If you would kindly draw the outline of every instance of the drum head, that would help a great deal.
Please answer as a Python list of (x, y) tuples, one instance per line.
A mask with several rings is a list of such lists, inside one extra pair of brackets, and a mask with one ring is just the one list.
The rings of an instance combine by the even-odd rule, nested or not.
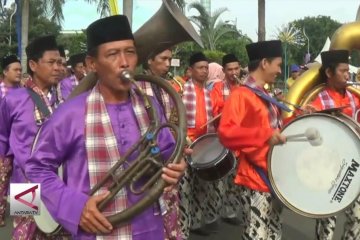
[(45, 206), (41, 200), (40, 209), (40, 215), (34, 215), (34, 219), (38, 228), (43, 232), (47, 234), (51, 234), (55, 233), (60, 230), (60, 226), (61, 227), (57, 222), (55, 222)]
[(326, 114), (314, 114), (301, 117), (292, 122), (283, 129), (282, 134), (288, 136), (303, 133), (310, 128), (315, 128), (319, 133), (323, 142), (318, 146), (310, 144), (309, 141), (289, 141), (282, 145), (274, 146), (269, 153), (269, 177), (275, 193), (284, 204), (292, 210), (305, 216), (316, 218), (331, 216), (349, 206), (358, 196), (360, 192), (360, 146), (359, 133), (340, 118)]
[(193, 149), (193, 153), (191, 154), (190, 163), (192, 167), (199, 168), (205, 168), (213, 166), (219, 161), (225, 157), (228, 152), (228, 150), (222, 146), (216, 133), (212, 133), (201, 136), (189, 146)]

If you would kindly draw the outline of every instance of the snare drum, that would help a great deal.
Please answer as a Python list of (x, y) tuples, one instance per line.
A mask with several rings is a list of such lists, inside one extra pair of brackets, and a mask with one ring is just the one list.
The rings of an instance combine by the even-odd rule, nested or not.
[(194, 170), (198, 177), (206, 181), (215, 181), (220, 179), (226, 176), (232, 172), (235, 168), (236, 164), (236, 159), (233, 153), (224, 147), (220, 142), (218, 137), (216, 133), (210, 133), (202, 136), (195, 140), (189, 147), (194, 150), (190, 157), (186, 158), (190, 167)]
[(270, 149), (268, 166), (269, 179), (276, 195), (288, 208), (304, 216), (315, 218), (322, 218), (334, 215), (343, 210), (356, 200), (360, 192), (360, 127), (357, 123), (347, 116), (340, 113), (333, 115), (322, 113), (317, 113), (309, 115), (305, 115), (296, 119), (285, 126), (281, 133), (286, 136), (304, 133), (307, 128), (315, 128), (319, 133), (323, 142), (319, 146), (311, 145), (309, 141), (289, 141), (282, 145), (277, 145)]

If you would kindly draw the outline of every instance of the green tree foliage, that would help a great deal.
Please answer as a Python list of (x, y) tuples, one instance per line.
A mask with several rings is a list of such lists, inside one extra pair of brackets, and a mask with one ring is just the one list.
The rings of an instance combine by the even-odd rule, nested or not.
[[(30, 7), (29, 26), (29, 40), (31, 41), (35, 38), (40, 36), (53, 34), (52, 35), (58, 36), (61, 29), (61, 27), (57, 24), (48, 20), (46, 11), (42, 7), (41, 0), (32, 0), (32, 3)], [(11, 43), (9, 47), (10, 31), (9, 27), (10, 25), (10, 17), (13, 12), (13, 9), (5, 9), (1, 18), (0, 19), (0, 57), (1, 57), (7, 54), (17, 54), (17, 49), (18, 43), (16, 31), (16, 19), (15, 15), (12, 19), (11, 36)]]
[[(298, 29), (306, 29), (306, 34), (309, 38), (310, 46), (311, 61), (313, 61), (320, 52), (325, 42), (327, 37), (331, 37), (336, 30), (342, 25), (338, 22), (332, 19), (328, 16), (320, 16), (316, 17), (306, 17), (302, 19), (291, 22), (289, 24), (294, 26)], [(302, 64), (304, 60), (304, 57), (307, 52), (307, 42), (302, 46), (289, 46), (289, 58), (288, 62), (289, 64), (293, 63)]]
[(64, 46), (65, 49), (69, 51), (68, 57), (69, 56), (82, 52), (86, 52), (86, 36), (85, 31), (82, 31), (80, 32), (68, 34), (61, 34), (58, 38), (58, 43)]
[(224, 35), (230, 32), (234, 32), (234, 29), (228, 27), (228, 24), (220, 20), (219, 17), (228, 9), (222, 8), (215, 10), (212, 14), (206, 11), (203, 5), (198, 2), (192, 2), (188, 7), (188, 9), (196, 9), (200, 15), (194, 16), (190, 16), (189, 18), (200, 30), (200, 35), (206, 49), (213, 50), (217, 50), (217, 45), (220, 41)]

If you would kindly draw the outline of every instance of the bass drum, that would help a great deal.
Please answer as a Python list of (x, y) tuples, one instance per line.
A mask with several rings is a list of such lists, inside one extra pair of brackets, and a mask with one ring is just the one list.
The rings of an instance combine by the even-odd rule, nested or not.
[(268, 165), (269, 180), (277, 197), (281, 200), (284, 205), (295, 212), (307, 217), (316, 218), (322, 218), (334, 215), (342, 211), (354, 202), (359, 195), (360, 191), (360, 127), (357, 123), (347, 116), (338, 112), (333, 114), (318, 113), (302, 116), (289, 123), (281, 132), (286, 136), (303, 134), (307, 129), (314, 128), (317, 130), (321, 138), (320, 144), (315, 145), (311, 144), (311, 140), (306, 140), (289, 141), (282, 145), (277, 145), (272, 147), (269, 152)]
[(189, 147), (194, 150), (190, 157), (186, 158), (190, 166), (200, 179), (207, 181), (214, 181), (219, 180), (225, 177), (229, 174), (235, 169), (236, 163), (236, 159), (233, 153), (229, 150), (224, 147), (220, 142), (218, 137), (216, 133), (210, 133), (202, 136), (195, 140)]

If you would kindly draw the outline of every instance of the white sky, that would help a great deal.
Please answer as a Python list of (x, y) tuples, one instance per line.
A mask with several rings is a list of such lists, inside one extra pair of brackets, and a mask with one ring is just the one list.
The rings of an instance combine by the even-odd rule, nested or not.
[[(315, 16), (322, 15), (329, 16), (333, 19), (343, 23), (351, 22), (355, 20), (357, 10), (360, 4), (360, 0), (266, 0), (266, 37), (269, 39), (273, 37), (277, 28), (291, 21), (303, 18), (306, 16)], [(256, 41), (257, 37), (257, 0), (212, 0), (211, 6), (212, 10), (224, 7), (229, 9), (221, 17), (224, 21), (229, 20), (236, 24), (238, 29), (242, 30), (243, 33), (248, 35), (252, 40)], [(67, 0), (63, 10), (65, 20), (63, 23), (63, 30), (74, 30), (85, 29), (90, 23), (99, 18), (99, 16), (96, 11), (96, 5), (91, 5), (81, 0)], [(134, 32), (154, 14), (160, 8), (162, 0), (134, 0), (133, 27)], [(122, 0), (118, 0), (119, 8), (122, 9)], [(186, 15), (190, 15), (196, 14), (196, 11), (192, 11)], [(8, 0), (9, 3), (15, 0)], [(192, 2), (192, 0), (187, 0), (187, 2)]]

